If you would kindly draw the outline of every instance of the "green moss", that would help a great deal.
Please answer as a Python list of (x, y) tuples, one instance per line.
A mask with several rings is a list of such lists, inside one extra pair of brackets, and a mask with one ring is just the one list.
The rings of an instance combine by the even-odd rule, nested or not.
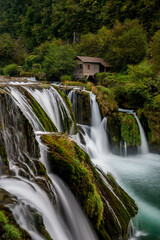
[(111, 112), (116, 111), (118, 108), (117, 101), (116, 103), (114, 93), (111, 89), (100, 86), (99, 86), (94, 87), (93, 85), (92, 89), (91, 89), (94, 94), (96, 94), (98, 103), (103, 117), (108, 113)]
[(73, 141), (64, 135), (58, 136), (43, 135), (42, 139), (46, 144), (49, 148), (49, 153), (48, 157), (50, 162), (51, 169), (63, 179), (68, 185), (72, 191), (78, 198), (84, 210), (94, 224), (98, 229), (101, 222), (103, 214), (103, 203), (96, 185), (95, 184), (95, 179), (93, 175), (92, 169), (88, 165), (89, 159), (87, 154), (82, 151)]
[(9, 224), (5, 224), (4, 227), (5, 232), (2, 236), (2, 239), (13, 239), (18, 240), (22, 239), (21, 233), (20, 232), (18, 228), (17, 228), (13, 225)]
[(135, 119), (133, 115), (126, 114), (120, 113), (121, 121), (121, 135), (122, 139), (126, 142), (128, 147), (131, 146), (140, 146), (141, 144), (141, 140), (140, 135), (139, 128)]
[(32, 96), (29, 92), (24, 89), (21, 88), (21, 92), (22, 90), (24, 94), (27, 98), (33, 110), (38, 118), (45, 129), (46, 131), (57, 132), (57, 129), (49, 117), (39, 104)]
[(7, 157), (7, 154), (3, 146), (0, 144), (0, 155), (4, 163), (8, 166), (9, 164)]
[(15, 220), (14, 220), (12, 215), (9, 209), (5, 207), (0, 206), (0, 239), (4, 240), (8, 239), (9, 240), (29, 240), (31, 239), (27, 232), (19, 227), (18, 224), (16, 224)]

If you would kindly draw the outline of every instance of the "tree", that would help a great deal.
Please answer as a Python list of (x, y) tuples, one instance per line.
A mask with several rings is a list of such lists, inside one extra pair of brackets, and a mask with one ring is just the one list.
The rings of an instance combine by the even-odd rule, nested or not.
[(44, 71), (49, 79), (57, 80), (58, 79), (59, 81), (60, 76), (63, 75), (67, 74), (68, 75), (72, 74), (73, 69), (75, 65), (75, 61), (76, 53), (70, 45), (58, 45), (51, 43), (53, 44), (50, 44), (47, 52), (44, 58), (43, 64), (44, 70)]
[(139, 21), (136, 20), (132, 21), (126, 21), (124, 24), (120, 24), (118, 21), (111, 31), (111, 40), (108, 51), (107, 51), (105, 56), (105, 60), (110, 62), (110, 63), (113, 67), (114, 70), (118, 71), (123, 69), (124, 70), (126, 69), (128, 64), (136, 64), (140, 62), (144, 57), (146, 53), (147, 47), (147, 40), (146, 35), (142, 27), (138, 22)]
[(17, 40), (12, 38), (9, 33), (5, 33), (1, 35), (0, 36), (0, 65), (3, 66), (8, 64), (11, 63), (23, 64), (24, 62), (25, 56), (26, 58), (26, 53), (24, 47), (20, 45), (20, 44)]
[(153, 64), (153, 69), (155, 72), (159, 72), (160, 70), (160, 30), (156, 32), (154, 36), (153, 36), (151, 41), (150, 44), (150, 53), (152, 58), (151, 60)]
[(78, 55), (89, 56), (98, 56), (98, 44), (99, 44), (97, 40), (97, 36), (96, 35), (92, 33), (87, 33), (89, 34), (82, 35), (80, 40), (80, 44), (76, 44), (75, 46), (76, 52), (77, 50)]

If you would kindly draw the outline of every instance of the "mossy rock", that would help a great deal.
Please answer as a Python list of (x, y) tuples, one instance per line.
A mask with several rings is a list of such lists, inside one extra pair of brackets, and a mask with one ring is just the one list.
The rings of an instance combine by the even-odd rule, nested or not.
[(52, 136), (50, 135), (44, 135), (41, 137), (44, 142), (49, 148), (48, 157), (49, 161), (52, 171), (61, 177), (68, 185), (72, 191), (78, 198), (83, 208), (86, 213), (97, 227), (98, 228), (101, 222), (103, 213), (103, 203), (100, 196), (99, 192), (96, 186), (95, 181), (92, 170), (90, 169), (88, 164), (90, 160), (87, 154), (82, 151), (74, 142), (65, 135), (57, 135)]
[(120, 113), (121, 125), (121, 136), (124, 142), (126, 142), (127, 146), (127, 147), (132, 146), (140, 146), (141, 144), (141, 139), (138, 125), (133, 115), (128, 114)]
[[(107, 185), (104, 183), (94, 167), (93, 166), (89, 157), (76, 143), (65, 135), (60, 133), (56, 134), (52, 135), (44, 135), (41, 137), (43, 141), (48, 147), (48, 158), (50, 166), (53, 172), (62, 178), (67, 184), (75, 196), (77, 197), (81, 204), (83, 209), (90, 219), (101, 240), (108, 240), (121, 238), (125, 238), (127, 234), (128, 225), (131, 218), (136, 214), (137, 210), (134, 200), (132, 200), (116, 182), (113, 177), (102, 175), (106, 182), (107, 180)], [(113, 214), (110, 210), (110, 205), (118, 218), (116, 220)], [(115, 195), (116, 193), (120, 201), (119, 201)], [(110, 190), (112, 187), (113, 191)], [(110, 188), (107, 186), (110, 185)]]

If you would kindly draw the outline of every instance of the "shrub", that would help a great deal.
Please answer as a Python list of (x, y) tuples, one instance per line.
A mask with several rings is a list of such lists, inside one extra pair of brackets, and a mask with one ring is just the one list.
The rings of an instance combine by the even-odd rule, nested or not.
[(69, 75), (62, 75), (60, 78), (61, 82), (71, 81), (71, 76)]
[(104, 79), (107, 75), (107, 73), (103, 72), (99, 73), (96, 73), (95, 77), (96, 83), (96, 84), (101, 85), (102, 85), (102, 83)]
[(154, 110), (156, 110), (160, 111), (160, 94), (156, 96), (153, 98), (152, 106)]
[(4, 69), (4, 75), (9, 76), (17, 76), (19, 73), (20, 72), (18, 66), (15, 64), (9, 64), (11, 65), (7, 65)]

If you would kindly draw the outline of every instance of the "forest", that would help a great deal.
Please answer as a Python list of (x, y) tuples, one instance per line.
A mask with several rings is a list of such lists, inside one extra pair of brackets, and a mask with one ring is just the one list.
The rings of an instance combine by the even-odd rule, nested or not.
[[(126, 79), (133, 84), (125, 87), (132, 92), (136, 91), (143, 93), (143, 98), (146, 105), (150, 105), (152, 109), (160, 109), (160, 76), (159, 72), (160, 60), (160, 2), (157, 0), (152, 1), (144, 0), (133, 1), (129, 0), (124, 1), (110, 0), (106, 1), (84, 0), (79, 1), (73, 0), (62, 0), (58, 1), (44, 0), (25, 0), (21, 1), (1, 0), (0, 3), (0, 75), (13, 76), (17, 75), (26, 76), (34, 76), (41, 80), (46, 80), (59, 81), (72, 80), (72, 74), (75, 63), (75, 55), (101, 57), (112, 65), (112, 71), (114, 74), (108, 77), (108, 81), (112, 78), (120, 83), (120, 79), (127, 84)], [(73, 33), (75, 36), (73, 42)]]

